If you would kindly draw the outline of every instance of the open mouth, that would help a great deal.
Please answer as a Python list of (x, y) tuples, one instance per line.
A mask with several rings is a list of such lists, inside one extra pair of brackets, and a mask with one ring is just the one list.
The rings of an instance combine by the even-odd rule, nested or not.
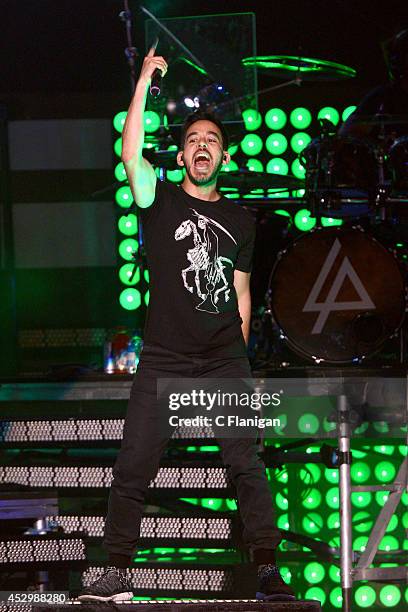
[(210, 157), (208, 153), (206, 152), (200, 152), (198, 153), (197, 153), (194, 159), (194, 166), (198, 169), (206, 169), (209, 167), (210, 163)]

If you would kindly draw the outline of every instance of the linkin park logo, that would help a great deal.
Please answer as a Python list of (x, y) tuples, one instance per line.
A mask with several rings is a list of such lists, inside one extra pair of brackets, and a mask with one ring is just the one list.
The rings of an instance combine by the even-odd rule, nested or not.
[[(348, 257), (345, 256), (340, 266), (336, 276), (325, 301), (321, 303), (317, 301), (322, 288), (332, 268), (341, 248), (341, 244), (338, 238), (336, 238), (303, 308), (303, 312), (318, 312), (319, 314), (314, 325), (311, 334), (321, 334), (331, 312), (349, 310), (372, 310), (376, 308)], [(346, 278), (350, 280), (361, 300), (344, 302), (336, 301), (339, 292)]]

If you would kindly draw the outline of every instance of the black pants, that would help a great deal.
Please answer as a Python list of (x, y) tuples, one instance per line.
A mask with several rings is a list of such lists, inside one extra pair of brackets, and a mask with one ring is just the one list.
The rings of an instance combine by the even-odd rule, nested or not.
[[(170, 436), (163, 426), (163, 412), (157, 409), (156, 383), (158, 378), (176, 378), (180, 377), (195, 378), (252, 378), (247, 357), (188, 357), (157, 346), (145, 345), (133, 384), (125, 422), (123, 441), (114, 468), (105, 528), (104, 546), (110, 554), (131, 556), (135, 550), (139, 536), (145, 496), (150, 482), (157, 476), (160, 459)], [(240, 515), (244, 526), (243, 539), (251, 552), (260, 549), (275, 549), (281, 540), (280, 531), (275, 527), (271, 496), (264, 464), (257, 454), (258, 447), (255, 438), (221, 438), (217, 440), (220, 447), (223, 461), (230, 479), (236, 487)]]

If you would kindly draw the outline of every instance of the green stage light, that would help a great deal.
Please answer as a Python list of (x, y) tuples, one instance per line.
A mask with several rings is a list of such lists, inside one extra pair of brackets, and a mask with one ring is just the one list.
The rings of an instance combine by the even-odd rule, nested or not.
[(383, 421), (374, 421), (372, 425), (374, 429), (378, 432), (382, 434), (386, 434), (389, 433), (389, 424)]
[(286, 484), (288, 481), (288, 475), (287, 471), (283, 469), (277, 468), (275, 472), (275, 477), (277, 481)]
[(324, 579), (325, 575), (325, 570), (322, 564), (315, 562), (311, 562), (306, 565), (304, 569), (304, 577), (308, 583), (316, 584), (320, 582)]
[(149, 270), (145, 269), (147, 270), (144, 270), (144, 278), (147, 284), (148, 282), (149, 284)]
[(337, 608), (341, 608), (343, 599), (342, 596), (342, 591), (341, 587), (336, 587), (331, 591), (330, 596), (330, 601), (333, 607)]
[(398, 516), (395, 514), (393, 514), (386, 529), (386, 533), (388, 533), (393, 531), (398, 527), (399, 519), (398, 521)]
[(387, 491), (379, 491), (375, 493), (375, 499), (377, 503), (380, 507), (384, 506), (389, 496), (389, 492)]
[(269, 135), (265, 143), (267, 151), (273, 155), (279, 155), (285, 152), (288, 146), (288, 143), (286, 138), (283, 134), (279, 133), (274, 133)]
[(307, 463), (304, 468), (301, 468), (300, 473), (301, 479), (306, 482), (311, 483), (309, 482), (316, 483), (320, 480), (321, 476), (321, 469), (317, 464), (313, 463)]
[(221, 170), (222, 172), (226, 172), (237, 171), (239, 168), (238, 164), (233, 160), (231, 159), (229, 163), (221, 166)]
[(357, 533), (364, 533), (370, 531), (373, 525), (373, 521), (372, 516), (369, 512), (365, 511), (360, 511), (355, 513), (353, 517), (353, 527)]
[(120, 182), (124, 181), (128, 178), (127, 177), (125, 169), (123, 162), (121, 162), (116, 165), (114, 172), (115, 178)]
[(362, 536), (358, 536), (353, 542), (353, 550), (363, 552), (365, 551), (366, 545), (368, 541), (368, 536), (364, 535)]
[(138, 221), (136, 215), (132, 214), (128, 214), (120, 217), (118, 221), (118, 227), (120, 232), (128, 236), (131, 236), (136, 234), (138, 230)]
[(140, 307), (141, 303), (141, 296), (139, 291), (133, 288), (127, 288), (122, 291), (119, 297), (119, 300), (122, 307), (127, 310), (135, 310)]
[(373, 450), (379, 453), (391, 456), (392, 455), (394, 454), (396, 447), (397, 446), (391, 445), (382, 445), (378, 446), (374, 446)]
[(289, 197), (289, 192), (285, 190), (277, 189), (279, 188), (275, 188), (273, 189), (268, 189), (267, 193), (267, 197), (270, 198), (285, 198)]
[(346, 121), (349, 117), (356, 109), (357, 108), (355, 105), (351, 105), (347, 107), (346, 107), (343, 112), (342, 115), (342, 121)]
[(339, 507), (339, 491), (338, 487), (331, 487), (326, 493), (325, 499), (328, 506), (333, 509), (338, 509)]
[(124, 186), (117, 190), (115, 195), (115, 199), (118, 205), (123, 208), (129, 208), (133, 204), (134, 200), (130, 187)]
[(335, 108), (327, 106), (322, 108), (317, 115), (318, 119), (325, 119), (336, 125), (338, 124), (340, 117), (339, 113)]
[(120, 137), (115, 141), (114, 146), (114, 150), (115, 154), (119, 157), (121, 157), (122, 151), (122, 138)]
[(312, 534), (316, 534), (320, 532), (323, 527), (323, 521), (322, 516), (316, 513), (311, 512), (306, 515), (302, 520), (302, 526), (304, 530), (308, 533)]
[(127, 238), (120, 243), (119, 248), (119, 253), (122, 258), (128, 261), (133, 261), (133, 253), (137, 251), (139, 246), (137, 241), (131, 238)]
[(276, 495), (276, 504), (279, 509), (283, 510), (287, 510), (288, 508), (288, 499), (285, 497), (279, 492)]
[(293, 126), (297, 129), (305, 129), (310, 125), (312, 118), (310, 111), (306, 108), (298, 107), (293, 110), (290, 115), (290, 121)]
[(378, 549), (384, 551), (398, 550), (399, 546), (397, 538), (393, 536), (389, 535), (385, 535), (380, 542)]
[(405, 457), (408, 453), (408, 445), (401, 445), (398, 447), (401, 455)]
[(314, 509), (318, 507), (321, 503), (322, 497), (320, 492), (318, 489), (312, 488), (314, 489), (310, 489), (306, 498), (302, 500), (302, 504), (305, 508), (310, 509)]
[(277, 108), (273, 108), (268, 110), (265, 116), (265, 122), (268, 128), (275, 130), (280, 130), (286, 125), (287, 119), (286, 113), (281, 109)]
[(283, 567), (280, 567), (280, 572), (284, 580), (287, 584), (290, 584), (292, 576), (291, 572), (289, 568), (285, 566), (281, 566)]
[(232, 511), (236, 511), (237, 509), (236, 499), (225, 499), (228, 510)]
[(303, 179), (305, 177), (306, 173), (305, 167), (302, 165), (299, 159), (296, 159), (292, 162), (291, 167), (291, 171), (293, 175), (297, 178)]
[(311, 139), (310, 135), (304, 132), (298, 132), (293, 135), (290, 142), (292, 150), (296, 153), (299, 154), (311, 141)]
[(258, 155), (261, 151), (263, 147), (263, 142), (259, 135), (255, 134), (246, 134), (242, 140), (240, 144), (242, 151), (247, 155)]
[(306, 600), (314, 600), (319, 602), (323, 606), (325, 603), (326, 599), (326, 595), (323, 589), (319, 587), (311, 587), (305, 592), (305, 596), (304, 596)]
[(266, 172), (269, 173), (283, 175), (287, 175), (288, 173), (288, 165), (287, 163), (284, 159), (280, 158), (272, 158), (267, 164), (266, 168)]
[(169, 181), (170, 182), (174, 183), (178, 183), (182, 181), (184, 176), (183, 174), (183, 170), (181, 169), (176, 169), (172, 170), (167, 170), (166, 177)]
[(262, 116), (257, 110), (253, 109), (247, 109), (243, 111), (242, 115), (245, 125), (246, 130), (250, 131), (257, 130), (261, 126), (262, 122)]
[(351, 501), (352, 505), (358, 508), (364, 508), (371, 504), (372, 496), (373, 495), (369, 492), (352, 492), (351, 495)]
[(114, 117), (113, 121), (113, 125), (116, 131), (122, 133), (124, 124), (126, 119), (127, 113), (126, 111), (122, 111), (118, 113)]
[[(298, 423), (298, 430), (302, 433), (310, 434), (314, 434), (318, 431), (319, 427), (319, 419), (315, 415), (310, 413), (306, 413), (299, 418)], [(296, 223), (296, 215), (295, 217), (295, 225)]]
[(358, 606), (363, 608), (372, 607), (376, 599), (376, 592), (371, 586), (367, 585), (363, 585), (358, 588), (357, 589), (354, 596), (355, 597), (355, 601)]
[(301, 209), (295, 214), (294, 221), (296, 228), (302, 231), (310, 231), (316, 224), (316, 218), (311, 216), (311, 211), (305, 209)]
[(220, 509), (222, 504), (222, 499), (214, 498), (203, 498), (201, 501), (201, 506), (204, 508), (210, 509), (216, 511)]
[(286, 217), (290, 219), (291, 217), (290, 213), (286, 210), (280, 209), (278, 209), (274, 211), (274, 215), (275, 213), (276, 215)]
[(119, 271), (119, 275), (120, 281), (124, 284), (131, 286), (136, 285), (140, 280), (140, 271), (138, 267), (133, 277), (131, 281), (130, 279), (134, 270), (134, 263), (128, 263), (123, 265), (122, 265)]
[[(230, 145), (228, 148), (228, 153), (232, 156), (236, 154), (238, 150), (238, 145), (234, 144), (235, 145)], [(177, 150), (177, 147), (176, 148)]]
[(149, 305), (150, 293), (149, 289), (145, 294), (144, 299), (144, 300), (146, 307)]
[(329, 227), (342, 226), (343, 224), (343, 220), (341, 219), (330, 218), (325, 217), (321, 217), (321, 223), (323, 227)]
[(250, 158), (246, 163), (246, 167), (249, 171), (256, 172), (263, 172), (264, 167), (262, 162), (259, 160), (255, 158)]
[(288, 514), (283, 514), (278, 518), (277, 523), (278, 528), (284, 530), (289, 530), (289, 523)]
[(370, 468), (368, 464), (363, 462), (357, 462), (352, 464), (350, 472), (351, 472), (351, 479), (356, 483), (363, 483), (367, 481), (370, 477), (371, 472)]
[(375, 467), (374, 471), (376, 479), (381, 483), (387, 483), (393, 481), (395, 477), (396, 473), (396, 469), (393, 464), (388, 461), (380, 461)]
[(144, 128), (146, 133), (152, 133), (159, 129), (160, 125), (160, 117), (156, 112), (152, 111), (144, 111)]
[(382, 586), (379, 596), (381, 603), (386, 607), (393, 607), (398, 605), (401, 599), (402, 595), (400, 589), (395, 585), (387, 585), (383, 587)]
[(329, 570), (329, 576), (332, 581), (336, 583), (340, 583), (341, 579), (340, 567), (334, 565), (330, 565)]
[(325, 477), (327, 481), (333, 484), (337, 484), (339, 481), (339, 471), (338, 469), (330, 468), (326, 468), (325, 471)]
[(340, 516), (339, 512), (334, 512), (329, 515), (329, 516), (327, 520), (327, 524), (329, 529), (331, 530), (335, 530), (339, 529), (340, 525)]
[(407, 506), (408, 506), (408, 491), (404, 491), (401, 498), (401, 504)]

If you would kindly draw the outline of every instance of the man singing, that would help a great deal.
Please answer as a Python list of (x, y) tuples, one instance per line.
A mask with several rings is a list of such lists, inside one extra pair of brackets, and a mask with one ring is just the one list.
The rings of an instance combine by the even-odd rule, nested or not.
[[(251, 309), (249, 282), (255, 231), (254, 221), (249, 213), (217, 192), (216, 181), (222, 165), (229, 162), (227, 135), (222, 123), (211, 114), (198, 112), (188, 117), (182, 129), (181, 146), (177, 156), (178, 165), (185, 168), (186, 174), (181, 187), (159, 181), (151, 165), (142, 155), (144, 139), (143, 118), (147, 93), (154, 70), (159, 69), (164, 77), (168, 63), (151, 49), (145, 58), (123, 131), (122, 157), (135, 201), (141, 211), (150, 279), (150, 300), (145, 329), (145, 343), (131, 392), (121, 449), (114, 468), (105, 528), (104, 545), (109, 555), (107, 568), (103, 575), (81, 593), (80, 600), (119, 601), (133, 598), (129, 569), (138, 540), (145, 496), (150, 482), (158, 472), (160, 459), (171, 434), (163, 422), (167, 416), (157, 408), (156, 385), (159, 378), (251, 378), (251, 373), (246, 353)], [(230, 481), (236, 486), (239, 510), (244, 527), (243, 536), (253, 561), (258, 566), (259, 584), (257, 598), (267, 600), (294, 600), (294, 592), (283, 580), (276, 565), (275, 550), (281, 540), (281, 534), (274, 524), (271, 497), (263, 463), (258, 456), (255, 436), (217, 439)]]

